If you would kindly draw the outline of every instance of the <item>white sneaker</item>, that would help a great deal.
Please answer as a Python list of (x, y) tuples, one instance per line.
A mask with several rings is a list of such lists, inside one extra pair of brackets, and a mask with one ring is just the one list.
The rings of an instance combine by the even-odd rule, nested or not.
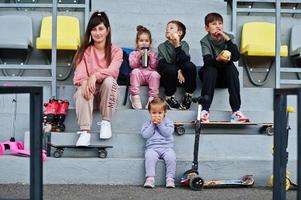
[(139, 95), (132, 95), (134, 96), (130, 95), (130, 98), (129, 96), (133, 109), (139, 110), (137, 109), (142, 109), (142, 105), (141, 100)]
[(91, 134), (87, 132), (89, 131), (78, 131), (77, 134), (81, 134), (80, 135), (77, 141), (76, 146), (88, 146), (90, 145), (91, 135)]
[(100, 137), (100, 139), (108, 139), (112, 137), (111, 124), (109, 121), (103, 120), (101, 122)]

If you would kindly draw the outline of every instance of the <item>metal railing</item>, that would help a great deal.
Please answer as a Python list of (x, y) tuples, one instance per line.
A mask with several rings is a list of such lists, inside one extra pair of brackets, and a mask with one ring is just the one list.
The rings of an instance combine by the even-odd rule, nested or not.
[[(230, 3), (232, 9), (231, 20), (231, 30), (235, 35), (237, 32), (237, 17), (238, 13), (274, 13), (275, 15), (276, 34), (275, 41), (276, 46), (275, 49), (275, 60), (276, 70), (275, 77), (276, 83), (275, 87), (280, 89), (281, 84), (301, 84), (301, 80), (287, 79), (281, 79), (281, 73), (299, 73), (300, 69), (292, 67), (280, 67), (281, 61), (280, 55), (281, 37), (281, 14), (301, 14), (301, 9), (296, 9), (297, 6), (292, 7), (292, 9), (285, 9), (281, 7), (281, 3), (292, 4), (297, 5), (301, 5), (301, 0), (227, 0), (228, 3)], [(274, 4), (274, 8), (255, 8), (251, 7), (247, 8), (238, 8), (239, 3), (270, 3)]]
[(51, 63), (50, 65), (32, 65), (26, 64), (14, 65), (0, 64), (0, 69), (26, 69), (41, 70), (47, 69), (51, 70), (51, 76), (40, 77), (38, 76), (28, 76), (24, 77), (20, 76), (0, 76), (0, 81), (32, 81), (51, 82), (51, 96), (56, 97), (58, 92), (56, 90), (57, 86), (56, 77), (57, 55), (57, 34), (56, 36), (57, 28), (57, 12), (58, 8), (79, 8), (84, 9), (84, 23), (86, 28), (88, 22), (89, 14), (91, 0), (85, 0), (85, 5), (73, 4), (58, 4), (58, 0), (52, 0), (52, 4), (38, 3), (0, 3), (0, 8), (52, 8), (52, 36)]
[(19, 87), (15, 86), (13, 87), (9, 86), (9, 87), (0, 86), (0, 94), (30, 94), (30, 114), (29, 118), (30, 126), (30, 154), (31, 152), (30, 159), (30, 200), (43, 200), (43, 178), (42, 155), (42, 117), (43, 87)]
[(287, 146), (287, 122), (286, 124), (287, 116), (287, 95), (293, 95), (297, 96), (297, 158), (297, 184), (299, 184), (297, 191), (297, 199), (301, 200), (301, 190), (300, 186), (301, 180), (301, 122), (301, 88), (292, 88), (286, 89), (283, 88), (279, 89), (274, 89), (274, 149), (273, 172), (273, 200), (286, 200), (286, 170), (288, 158), (286, 150)]

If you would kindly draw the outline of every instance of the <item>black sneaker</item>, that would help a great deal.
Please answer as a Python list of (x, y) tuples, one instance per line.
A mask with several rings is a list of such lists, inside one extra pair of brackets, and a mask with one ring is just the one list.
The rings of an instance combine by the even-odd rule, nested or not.
[(179, 109), (181, 107), (178, 101), (172, 96), (167, 98), (166, 97), (166, 101), (168, 105), (170, 108), (171, 109)]
[(182, 109), (186, 110), (190, 108), (192, 100), (192, 96), (187, 94), (185, 94), (182, 101), (181, 105), (181, 109)]

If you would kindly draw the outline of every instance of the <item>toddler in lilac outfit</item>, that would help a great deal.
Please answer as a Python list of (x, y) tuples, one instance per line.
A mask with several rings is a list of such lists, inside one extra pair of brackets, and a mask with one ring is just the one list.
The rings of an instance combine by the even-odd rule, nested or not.
[(149, 103), (148, 108), (151, 119), (144, 123), (141, 132), (142, 137), (146, 140), (145, 151), (145, 163), (146, 179), (144, 187), (149, 188), (153, 188), (155, 185), (155, 172), (157, 161), (162, 158), (165, 162), (166, 168), (166, 188), (175, 188), (175, 182), (174, 180), (176, 168), (176, 156), (175, 152), (173, 148), (174, 146), (173, 142), (174, 142), (173, 136), (174, 128), (174, 123), (169, 118), (165, 117), (167, 110), (167, 105), (165, 101), (160, 97), (156, 97)]

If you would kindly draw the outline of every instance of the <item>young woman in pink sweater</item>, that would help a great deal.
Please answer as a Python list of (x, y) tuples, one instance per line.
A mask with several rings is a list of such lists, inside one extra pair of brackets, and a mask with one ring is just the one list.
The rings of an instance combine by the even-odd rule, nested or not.
[(76, 110), (77, 120), (80, 127), (79, 138), (76, 144), (78, 146), (89, 146), (91, 137), (90, 132), (93, 120), (93, 107), (95, 106), (99, 108), (102, 119), (100, 133), (100, 139), (108, 139), (112, 136), (111, 125), (111, 121), (112, 115), (116, 108), (119, 88), (116, 81), (122, 61), (122, 50), (111, 43), (111, 29), (108, 17), (104, 12), (94, 12), (90, 18), (82, 43), (74, 59), (75, 65), (75, 70), (73, 82), (77, 89), (74, 98), (76, 106)]
[[(147, 109), (149, 103), (153, 98), (158, 96), (159, 92), (160, 80), (160, 76), (157, 70), (158, 61), (157, 58), (157, 53), (151, 50), (152, 39), (150, 31), (146, 28), (141, 25), (137, 26), (136, 45), (136, 50), (131, 52), (129, 56), (129, 64), (133, 69), (130, 75), (130, 98), (132, 105), (133, 109), (142, 109), (142, 106), (139, 94), (141, 85), (148, 85), (149, 89), (149, 98), (147, 103), (146, 108)], [(142, 61), (144, 56), (147, 57), (144, 63)], [(143, 55), (146, 53), (147, 55)]]

